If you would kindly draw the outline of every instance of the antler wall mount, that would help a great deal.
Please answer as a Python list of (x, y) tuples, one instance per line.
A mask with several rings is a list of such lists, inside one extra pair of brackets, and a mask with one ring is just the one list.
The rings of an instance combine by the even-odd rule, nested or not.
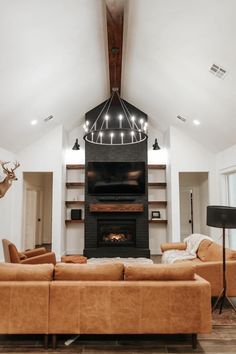
[(3, 181), (0, 182), (0, 198), (4, 197), (4, 196), (9, 188), (11, 187), (13, 181), (17, 179), (14, 172), (20, 165), (20, 163), (16, 161), (14, 163), (14, 168), (8, 168), (4, 165), (6, 165), (12, 162), (9, 161), (0, 161), (0, 164), (3, 170), (4, 174), (6, 174), (6, 176)]

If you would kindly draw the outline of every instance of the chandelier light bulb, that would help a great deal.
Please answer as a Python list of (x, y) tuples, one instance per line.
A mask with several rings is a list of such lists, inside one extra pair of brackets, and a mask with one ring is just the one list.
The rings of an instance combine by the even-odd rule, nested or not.
[(121, 113), (119, 116), (119, 127), (121, 130), (122, 126), (122, 122), (123, 116)]
[(106, 129), (108, 129), (108, 124), (109, 116), (107, 114), (105, 115)]
[(120, 133), (121, 137), (121, 144), (125, 143), (123, 141), (124, 133), (122, 132)]
[(89, 126), (90, 123), (87, 119), (86, 124), (86, 126)]
[(100, 138), (100, 142), (102, 145), (102, 142), (103, 132), (100, 132), (99, 134)]
[(129, 134), (131, 134), (132, 142), (133, 144), (134, 138), (134, 131), (130, 131), (132, 132)]
[(113, 140), (114, 134), (112, 131), (110, 134), (111, 140), (111, 144), (113, 144)]
[(135, 120), (135, 116), (131, 116), (132, 126), (133, 130), (134, 128)]

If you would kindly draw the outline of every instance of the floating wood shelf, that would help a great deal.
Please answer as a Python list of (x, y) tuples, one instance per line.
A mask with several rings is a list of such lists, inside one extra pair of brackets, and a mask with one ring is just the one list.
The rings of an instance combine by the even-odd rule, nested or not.
[(97, 203), (95, 204), (90, 204), (89, 207), (90, 212), (143, 212), (144, 208), (143, 204), (116, 204), (103, 204)]
[(148, 169), (154, 169), (165, 170), (166, 169), (166, 165), (164, 164), (154, 164), (152, 165), (148, 165)]
[(167, 220), (161, 219), (156, 219), (154, 220), (149, 220), (149, 223), (158, 224), (167, 224)]
[(149, 205), (162, 206), (166, 206), (167, 205), (167, 201), (149, 201), (148, 203)]
[(84, 222), (84, 220), (65, 220), (65, 223), (68, 224), (83, 224)]
[(65, 202), (66, 206), (72, 205), (76, 205), (81, 206), (79, 205), (83, 205), (86, 203), (83, 201), (67, 201)]
[(73, 188), (84, 187), (85, 185), (85, 183), (83, 182), (67, 182), (66, 185), (67, 188)]
[(67, 164), (66, 167), (68, 170), (72, 170), (83, 169), (85, 168), (85, 165), (79, 164)]
[(160, 187), (166, 187), (167, 183), (166, 185), (166, 182), (149, 182), (148, 185), (150, 187), (155, 187), (153, 186)]

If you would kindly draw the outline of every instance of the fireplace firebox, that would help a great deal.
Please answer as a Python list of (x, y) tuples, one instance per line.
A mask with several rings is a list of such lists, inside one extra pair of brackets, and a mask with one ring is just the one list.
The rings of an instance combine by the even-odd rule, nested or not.
[(104, 220), (100, 219), (102, 220), (98, 220), (98, 247), (110, 246), (114, 247), (115, 246), (130, 246), (135, 247), (136, 225), (136, 220), (120, 220), (114, 219)]

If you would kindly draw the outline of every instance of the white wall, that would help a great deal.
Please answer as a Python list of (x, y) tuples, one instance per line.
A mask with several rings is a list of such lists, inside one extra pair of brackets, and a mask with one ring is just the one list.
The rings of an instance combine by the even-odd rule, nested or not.
[[(15, 192), (16, 186), (18, 183), (18, 181), (13, 181), (12, 185), (5, 195), (4, 197), (0, 198), (0, 243), (3, 237), (10, 240), (14, 242), (13, 233), (13, 220), (14, 222), (13, 213), (14, 194)], [(12, 153), (11, 152), (4, 149), (0, 148), (0, 160), (3, 161), (12, 161), (16, 160), (16, 156)], [(0, 261), (4, 261), (3, 256), (2, 244), (0, 244)], [(2, 168), (0, 166), (0, 181), (1, 181), (5, 178), (5, 174), (2, 172)], [(18, 177), (19, 173), (19, 169), (18, 168), (15, 172), (17, 177)]]
[[(52, 227), (52, 248), (56, 253), (58, 260), (64, 251), (63, 244), (64, 246), (64, 219), (62, 215), (64, 216), (64, 194), (65, 186), (63, 178), (63, 172), (65, 168), (62, 151), (63, 145), (63, 127), (60, 125), (37, 141), (36, 141), (31, 145), (19, 152), (17, 158), (21, 164), (19, 172), (52, 172), (53, 174), (53, 204)], [(17, 187), (15, 198), (14, 218), (15, 222), (14, 225), (14, 237), (17, 247), (22, 248), (22, 217), (23, 195), (23, 178), (21, 173)]]
[[(84, 134), (83, 124), (71, 130), (68, 134), (68, 137), (66, 153), (66, 163), (69, 164), (84, 164), (85, 162), (85, 142), (83, 138)], [(75, 142), (76, 138), (78, 138), (78, 142), (80, 146), (80, 150), (72, 150), (72, 148)]]
[[(217, 176), (218, 188), (220, 192), (219, 195), (219, 205), (229, 205), (228, 202), (228, 195), (227, 176), (228, 174), (236, 172), (236, 144), (229, 148), (224, 150), (217, 154), (217, 164), (216, 162), (217, 170)], [(228, 238), (229, 237), (226, 237), (226, 241), (226, 242), (229, 247)], [(228, 230), (226, 230), (226, 236), (228, 235)], [(234, 243), (233, 245), (234, 249), (235, 249)], [(213, 229), (216, 230), (218, 229)]]
[[(219, 198), (217, 187), (216, 168), (216, 155), (212, 153), (201, 145), (183, 133), (178, 129), (171, 126), (169, 131), (170, 139), (170, 149), (169, 154), (171, 170), (168, 171), (168, 199), (171, 199), (171, 204), (169, 204), (169, 232), (170, 240), (174, 242), (176, 241), (180, 241), (180, 219), (179, 196), (179, 172), (208, 172), (209, 180), (209, 204), (216, 204)], [(214, 234), (210, 227), (210, 234), (213, 238)]]

